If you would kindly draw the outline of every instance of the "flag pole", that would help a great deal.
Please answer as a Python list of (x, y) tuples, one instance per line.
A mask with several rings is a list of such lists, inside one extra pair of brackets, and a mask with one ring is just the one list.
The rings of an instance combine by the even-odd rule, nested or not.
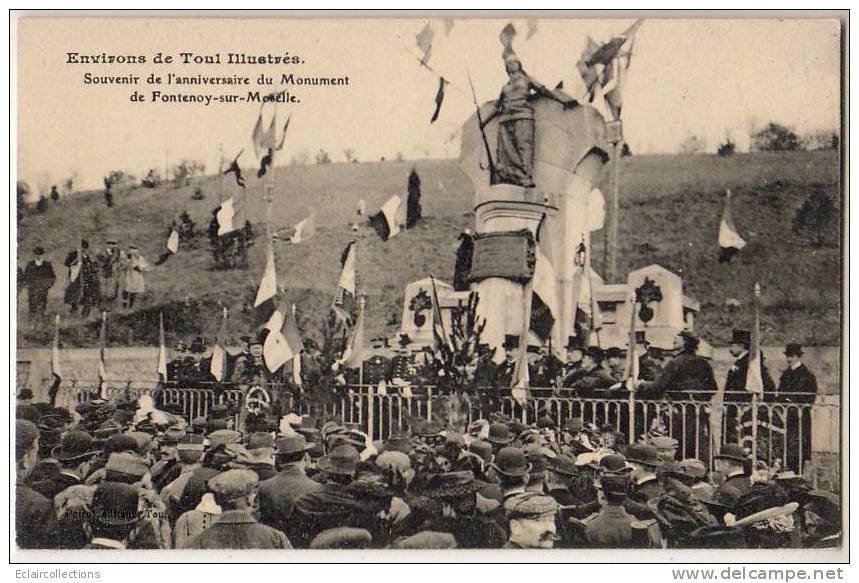
[(100, 335), (99, 371), (98, 372), (99, 380), (98, 397), (101, 399), (107, 400), (107, 396), (105, 388), (105, 380), (103, 374), (105, 371), (105, 353), (106, 333), (107, 311), (102, 311), (102, 321)]
[[(760, 295), (761, 291), (758, 282), (755, 282), (753, 290), (753, 340), (756, 344), (751, 348), (756, 351), (758, 362), (759, 372), (762, 381), (762, 370), (760, 348)], [(752, 468), (753, 472), (757, 461), (757, 443), (758, 405), (759, 395), (757, 390), (752, 392), (752, 444), (751, 448)]]
[(52, 376), (54, 377), (52, 385), (49, 390), (49, 402), (52, 406), (56, 406), (56, 399), (61, 382), (61, 376), (59, 368), (59, 341), (60, 319), (60, 315), (56, 314), (55, 318), (54, 335), (52, 350)]
[[(363, 293), (359, 299), (359, 311), (360, 309), (359, 318), (363, 316), (365, 308), (366, 301), (366, 297)], [(363, 359), (359, 366), (359, 387), (363, 386)]]

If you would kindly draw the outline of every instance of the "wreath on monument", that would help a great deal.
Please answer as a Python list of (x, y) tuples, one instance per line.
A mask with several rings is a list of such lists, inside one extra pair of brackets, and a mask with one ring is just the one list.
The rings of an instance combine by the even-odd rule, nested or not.
[(409, 308), (413, 313), (413, 322), (418, 327), (422, 327), (426, 322), (426, 317), (423, 312), (432, 309), (432, 301), (425, 289), (421, 289), (411, 300), (409, 304)]

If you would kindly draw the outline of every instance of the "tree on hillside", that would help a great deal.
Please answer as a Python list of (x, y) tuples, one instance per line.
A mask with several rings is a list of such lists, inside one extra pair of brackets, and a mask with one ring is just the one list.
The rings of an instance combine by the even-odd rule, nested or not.
[(346, 162), (350, 163), (354, 163), (358, 162), (355, 150), (351, 148), (345, 148), (343, 151)]
[(837, 240), (838, 224), (838, 213), (832, 196), (822, 191), (813, 191), (799, 209), (793, 219), (792, 228), (794, 234), (810, 239), (813, 244), (819, 247)]
[(317, 164), (329, 164), (332, 162), (329, 153), (323, 149), (320, 149), (315, 156)]
[(837, 132), (823, 130), (806, 135), (803, 139), (807, 150), (837, 150), (839, 145), (839, 137)]
[(752, 134), (752, 140), (753, 148), (760, 151), (796, 151), (802, 149), (802, 144), (798, 135), (788, 127), (775, 122), (769, 122), (764, 128)]
[(202, 175), (205, 171), (205, 164), (196, 160), (182, 160), (180, 163), (172, 168), (172, 178), (175, 188), (179, 188), (190, 185), (192, 178)]
[(717, 150), (717, 154), (721, 157), (729, 157), (733, 155), (736, 151), (736, 144), (729, 138), (722, 144), (720, 144)]

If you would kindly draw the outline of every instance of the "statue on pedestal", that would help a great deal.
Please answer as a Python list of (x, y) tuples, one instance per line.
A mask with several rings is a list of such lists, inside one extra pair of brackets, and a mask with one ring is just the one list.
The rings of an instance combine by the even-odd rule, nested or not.
[(512, 51), (505, 51), (504, 60), (509, 79), (504, 86), (492, 112), (480, 125), (481, 130), (496, 117), (500, 117), (498, 132), (495, 167), (496, 173), (493, 183), (510, 184), (530, 188), (535, 186), (532, 174), (534, 161), (535, 143), (535, 132), (534, 109), (531, 103), (533, 97), (542, 95), (562, 103), (566, 110), (578, 105), (577, 101), (554, 90), (550, 90), (523, 71), (520, 58)]

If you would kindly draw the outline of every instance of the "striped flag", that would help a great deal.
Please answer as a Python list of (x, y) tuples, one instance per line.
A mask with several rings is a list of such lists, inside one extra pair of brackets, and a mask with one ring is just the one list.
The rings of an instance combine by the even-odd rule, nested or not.
[(160, 383), (166, 382), (167, 378), (167, 352), (165, 340), (165, 336), (163, 318), (163, 312), (159, 312), (159, 348), (157, 366), (157, 372)]
[(639, 19), (626, 31), (620, 36), (623, 40), (618, 49), (616, 55), (607, 67), (603, 91), (606, 103), (614, 119), (620, 119), (624, 91), (627, 79), (627, 71), (631, 62), (635, 34), (643, 21)]
[(307, 240), (315, 234), (316, 228), (316, 224), (315, 220), (316, 216), (315, 211), (294, 226), (294, 232), (290, 240), (293, 243), (300, 243)]
[(436, 346), (441, 345), (445, 347), (449, 350), (453, 350), (453, 345), (451, 340), (446, 331), (440, 307), (436, 283), (433, 275), (430, 275), (432, 291), (432, 304), (433, 330)]
[(559, 333), (554, 335), (555, 330), (556, 314), (559, 314), (559, 305), (556, 274), (550, 259), (551, 255), (551, 237), (548, 227), (548, 218), (545, 213), (541, 219), (536, 232), (535, 266), (532, 282), (532, 293), (529, 323), (529, 328), (543, 343), (552, 338), (555, 350), (562, 350), (562, 341)]
[(734, 255), (747, 244), (739, 234), (732, 218), (731, 191), (727, 188), (718, 236), (718, 242), (720, 249), (719, 263), (725, 263), (730, 262)]
[(352, 240), (347, 246), (341, 255), (341, 273), (337, 291), (333, 303), (332, 308), (341, 320), (347, 322), (351, 322), (354, 309), (354, 305), (356, 293), (356, 284), (357, 242)]
[(751, 333), (749, 353), (749, 361), (745, 386), (746, 391), (762, 394), (764, 390), (764, 386), (762, 374), (760, 320), (760, 285), (756, 282), (754, 286), (753, 299), (753, 323)]
[(274, 250), (271, 238), (269, 238), (268, 243), (266, 263), (255, 298), (254, 304), (254, 308), (256, 315), (256, 321), (259, 323), (266, 322), (271, 316), (275, 308), (275, 298), (277, 291), (277, 282)]
[(359, 306), (358, 316), (347, 340), (346, 346), (342, 355), (340, 362), (345, 366), (349, 368), (356, 368), (361, 366), (367, 356), (365, 344), (364, 325), (365, 315), (364, 317), (365, 302), (362, 296)]
[(295, 329), (293, 316), (284, 298), (280, 303), (268, 321), (265, 327), (269, 332), (266, 337), (263, 346), (263, 355), (266, 366), (270, 372), (274, 373), (290, 360), (296, 357), (300, 351), (300, 336), (297, 345), (291, 345), (287, 333), (295, 343), (296, 334), (290, 330)]
[(369, 217), (369, 222), (383, 241), (386, 241), (392, 238), (400, 232), (400, 227), (402, 211), (402, 200), (400, 196), (394, 195), (387, 200), (382, 206), (379, 212)]
[(210, 372), (217, 382), (222, 382), (225, 376), (227, 367), (227, 354), (225, 346), (226, 342), (226, 328), (228, 312), (225, 306), (222, 312), (222, 318), (212, 351), (210, 367)]
[(62, 374), (59, 357), (59, 339), (60, 317), (58, 313), (55, 318), (54, 336), (53, 337), (51, 357), (51, 372), (53, 377), (53, 381), (49, 391), (49, 402), (52, 406), (55, 405), (56, 398), (62, 379)]
[(586, 94), (588, 101), (593, 101), (596, 89), (601, 87), (608, 107), (615, 119), (619, 119), (627, 70), (631, 61), (632, 49), (635, 34), (644, 20), (639, 19), (623, 33), (600, 46), (589, 38), (583, 53), (577, 65), (586, 87)]
[(98, 398), (102, 400), (107, 400), (107, 393), (105, 361), (106, 328), (107, 316), (107, 311), (102, 311), (102, 320), (100, 332), (100, 347), (99, 356), (98, 379)]

